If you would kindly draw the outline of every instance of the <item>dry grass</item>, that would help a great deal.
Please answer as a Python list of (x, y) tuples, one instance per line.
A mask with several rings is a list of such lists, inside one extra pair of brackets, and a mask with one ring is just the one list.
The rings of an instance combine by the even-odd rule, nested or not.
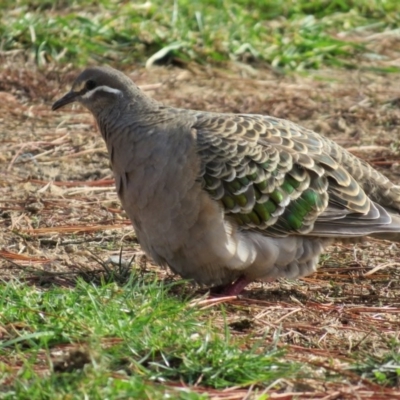
[[(50, 70), (39, 71), (32, 67), (15, 68), (15, 63), (6, 58), (0, 68), (0, 173), (0, 275), (4, 279), (14, 276), (26, 277), (32, 283), (52, 283), (69, 286), (74, 284), (74, 276), (83, 272), (103, 270), (98, 261), (119, 256), (122, 245), (124, 258), (137, 256), (144, 271), (156, 271), (162, 279), (168, 274), (145, 260), (136, 241), (129, 222), (117, 199), (104, 145), (96, 130), (91, 116), (80, 107), (54, 114), (50, 110), (51, 101), (67, 88), (63, 85), (71, 80), (76, 72), (62, 71), (63, 75)], [(240, 298), (198, 300), (205, 290), (195, 289), (192, 302), (215, 313), (222, 327), (227, 321), (233, 334), (238, 336), (251, 335), (256, 340), (261, 338), (288, 349), (285, 357), (325, 371), (325, 379), (312, 378), (301, 382), (285, 382), (286, 393), (270, 391), (270, 399), (400, 399), (400, 386), (388, 388), (363, 378), (347, 368), (356, 362), (372, 357), (379, 358), (391, 351), (393, 342), (400, 343), (400, 249), (398, 245), (376, 240), (361, 243), (334, 245), (323, 259), (318, 273), (298, 281), (282, 281), (271, 284), (255, 284)], [(209, 69), (190, 64), (188, 69), (137, 69), (130, 75), (150, 95), (171, 105), (209, 110), (254, 113), (266, 113), (289, 119), (325, 134), (380, 168), (394, 180), (399, 180), (399, 97), (400, 77), (395, 75), (377, 75), (370, 72), (319, 71), (307, 76), (277, 76), (268, 71), (256, 71), (234, 66), (229, 70)], [(211, 390), (200, 385), (190, 390), (209, 393), (212, 399), (248, 399), (252, 389)], [(218, 306), (222, 301), (226, 306), (226, 315), (220, 314)], [(328, 380), (329, 374), (342, 378)], [(61, 90), (58, 76), (63, 76)]]

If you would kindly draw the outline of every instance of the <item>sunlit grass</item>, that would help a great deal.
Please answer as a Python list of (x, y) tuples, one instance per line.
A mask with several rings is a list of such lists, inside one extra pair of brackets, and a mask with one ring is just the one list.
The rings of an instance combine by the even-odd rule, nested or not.
[(229, 0), (199, 1), (176, 0), (169, 2), (158, 0), (143, 2), (121, 2), (113, 0), (103, 0), (96, 3), (85, 1), (34, 2), (24, 0), (17, 2), (3, 2), (2, 22), (0, 26), (1, 50), (28, 49), (39, 64), (55, 61), (70, 62), (81, 66), (91, 60), (114, 62), (121, 64), (144, 62), (160, 50), (165, 50), (161, 56), (181, 61), (194, 60), (200, 63), (218, 63), (228, 60), (267, 63), (277, 68), (299, 69), (318, 68), (324, 65), (355, 67), (351, 57), (365, 51), (365, 43), (359, 39), (359, 32), (376, 33), (397, 28), (400, 20), (400, 4), (396, 0), (326, 1), (274, 1), (270, 2), (246, 0), (236, 1)]
[[(114, 284), (96, 286), (81, 282), (74, 289), (56, 288), (43, 290), (15, 282), (1, 284), (0, 308), (1, 317), (0, 328), (3, 339), (0, 345), (0, 398), (59, 398), (70, 393), (76, 393), (77, 398), (105, 398), (122, 393), (137, 398), (160, 398), (167, 389), (162, 382), (193, 385), (200, 381), (204, 386), (218, 388), (255, 385), (265, 387), (282, 377), (288, 378), (297, 376), (299, 369), (294, 363), (281, 360), (283, 354), (262, 343), (232, 337), (227, 329), (216, 324), (212, 315), (191, 305), (189, 301), (171, 294), (171, 288), (154, 281), (144, 281), (132, 275), (131, 281), (125, 287)], [(191, 398), (202, 398), (193, 393)], [(61, 397), (51, 397), (51, 393)]]

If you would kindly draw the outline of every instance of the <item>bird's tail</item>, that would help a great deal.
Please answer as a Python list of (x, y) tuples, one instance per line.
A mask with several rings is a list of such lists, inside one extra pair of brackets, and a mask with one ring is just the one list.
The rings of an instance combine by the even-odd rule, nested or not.
[(388, 225), (385, 226), (385, 230), (381, 232), (377, 232), (369, 235), (369, 236), (383, 240), (388, 240), (396, 242), (400, 242), (400, 215), (392, 213), (389, 213), (390, 217), (392, 218), (392, 222)]

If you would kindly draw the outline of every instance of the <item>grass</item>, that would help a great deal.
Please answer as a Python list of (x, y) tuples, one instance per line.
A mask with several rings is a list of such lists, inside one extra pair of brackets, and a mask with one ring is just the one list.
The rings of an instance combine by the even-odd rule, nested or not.
[(365, 354), (364, 361), (361, 362), (362, 357), (359, 356), (352, 368), (355, 371), (365, 378), (369, 379), (381, 385), (389, 387), (400, 387), (400, 357), (399, 350), (400, 344), (398, 341), (394, 341), (390, 344), (391, 350), (379, 356), (370, 354)]
[(76, 65), (84, 65), (91, 61), (123, 64), (163, 62), (185, 63), (193, 60), (199, 63), (220, 63), (229, 60), (266, 64), (278, 69), (298, 70), (326, 66), (345, 66), (351, 68), (357, 68), (356, 55), (385, 59), (385, 54), (368, 48), (368, 35), (394, 32), (400, 21), (400, 3), (396, 0), (362, 0), (358, 1), (294, 0), (268, 2), (252, 0), (219, 0), (199, 1), (178, 0), (167, 2), (156, 0), (141, 3), (104, 0), (94, 3), (90, 1), (18, 1), (16, 7), (14, 1), (2, 1), (2, 8), (0, 29), (1, 51), (28, 50), (39, 65), (51, 62), (72, 62)]
[[(205, 386), (220, 389), (236, 386), (240, 387), (257, 386), (261, 391), (283, 375), (289, 379), (299, 375), (299, 364), (281, 360), (283, 353), (262, 341), (233, 338), (227, 330), (215, 323), (215, 314), (204, 310), (184, 298), (173, 294), (178, 284), (164, 285), (160, 282), (144, 280), (132, 275), (129, 282), (124, 286), (105, 284), (98, 286), (80, 281), (72, 291), (57, 287), (42, 289), (14, 281), (1, 284), (0, 308), (2, 341), (0, 345), (0, 399), (29, 398), (63, 398), (70, 393), (76, 393), (72, 398), (163, 398), (166, 392), (174, 392), (173, 398), (190, 399), (204, 399), (206, 395), (181, 391), (163, 384), (176, 382), (176, 386), (201, 384)], [(14, 371), (19, 368), (17, 377)]]

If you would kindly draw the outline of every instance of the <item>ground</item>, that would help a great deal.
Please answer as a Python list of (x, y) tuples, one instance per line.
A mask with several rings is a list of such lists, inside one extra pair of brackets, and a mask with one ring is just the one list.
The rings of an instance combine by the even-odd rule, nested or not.
[[(89, 113), (79, 106), (52, 113), (51, 103), (66, 92), (77, 71), (72, 68), (39, 68), (22, 62), (7, 55), (2, 61), (0, 71), (0, 277), (6, 281), (16, 276), (38, 286), (56, 285), (70, 287), (74, 285), (74, 275), (103, 269), (100, 262), (119, 259), (121, 245), (124, 260), (134, 256), (134, 267), (156, 274), (161, 279), (179, 279), (156, 266), (142, 254), (130, 224), (116, 196), (104, 144)], [(291, 381), (282, 383), (283, 390), (269, 392), (272, 399), (303, 398), (333, 399), (352, 398), (371, 399), (400, 398), (398, 368), (382, 370), (388, 380), (391, 373), (398, 377), (389, 386), (348, 369), (356, 352), (359, 359), (384, 359), (393, 349), (393, 343), (399, 343), (400, 321), (400, 246), (396, 243), (370, 239), (360, 243), (334, 244), (322, 258), (318, 273), (296, 281), (282, 280), (268, 284), (254, 283), (238, 298), (204, 300), (205, 289), (186, 283), (184, 289), (200, 307), (210, 309), (223, 324), (225, 319), (233, 335), (261, 337), (286, 350), (285, 359), (295, 361), (341, 376), (341, 380), (303, 380), (301, 385)], [(381, 74), (366, 67), (356, 70), (322, 70), (304, 74), (281, 74), (272, 70), (233, 63), (223, 68), (187, 64), (185, 68), (132, 66), (124, 71), (150, 96), (172, 106), (222, 112), (267, 114), (291, 120), (325, 135), (372, 164), (396, 182), (400, 177), (399, 155), (400, 121), (400, 76), (396, 74)], [(210, 399), (243, 399), (251, 388), (233, 389), (227, 390), (208, 389)], [(218, 308), (224, 302), (225, 314), (218, 315)], [(0, 338), (7, 339), (7, 333), (0, 331)], [(202, 392), (201, 384), (192, 390)]]

